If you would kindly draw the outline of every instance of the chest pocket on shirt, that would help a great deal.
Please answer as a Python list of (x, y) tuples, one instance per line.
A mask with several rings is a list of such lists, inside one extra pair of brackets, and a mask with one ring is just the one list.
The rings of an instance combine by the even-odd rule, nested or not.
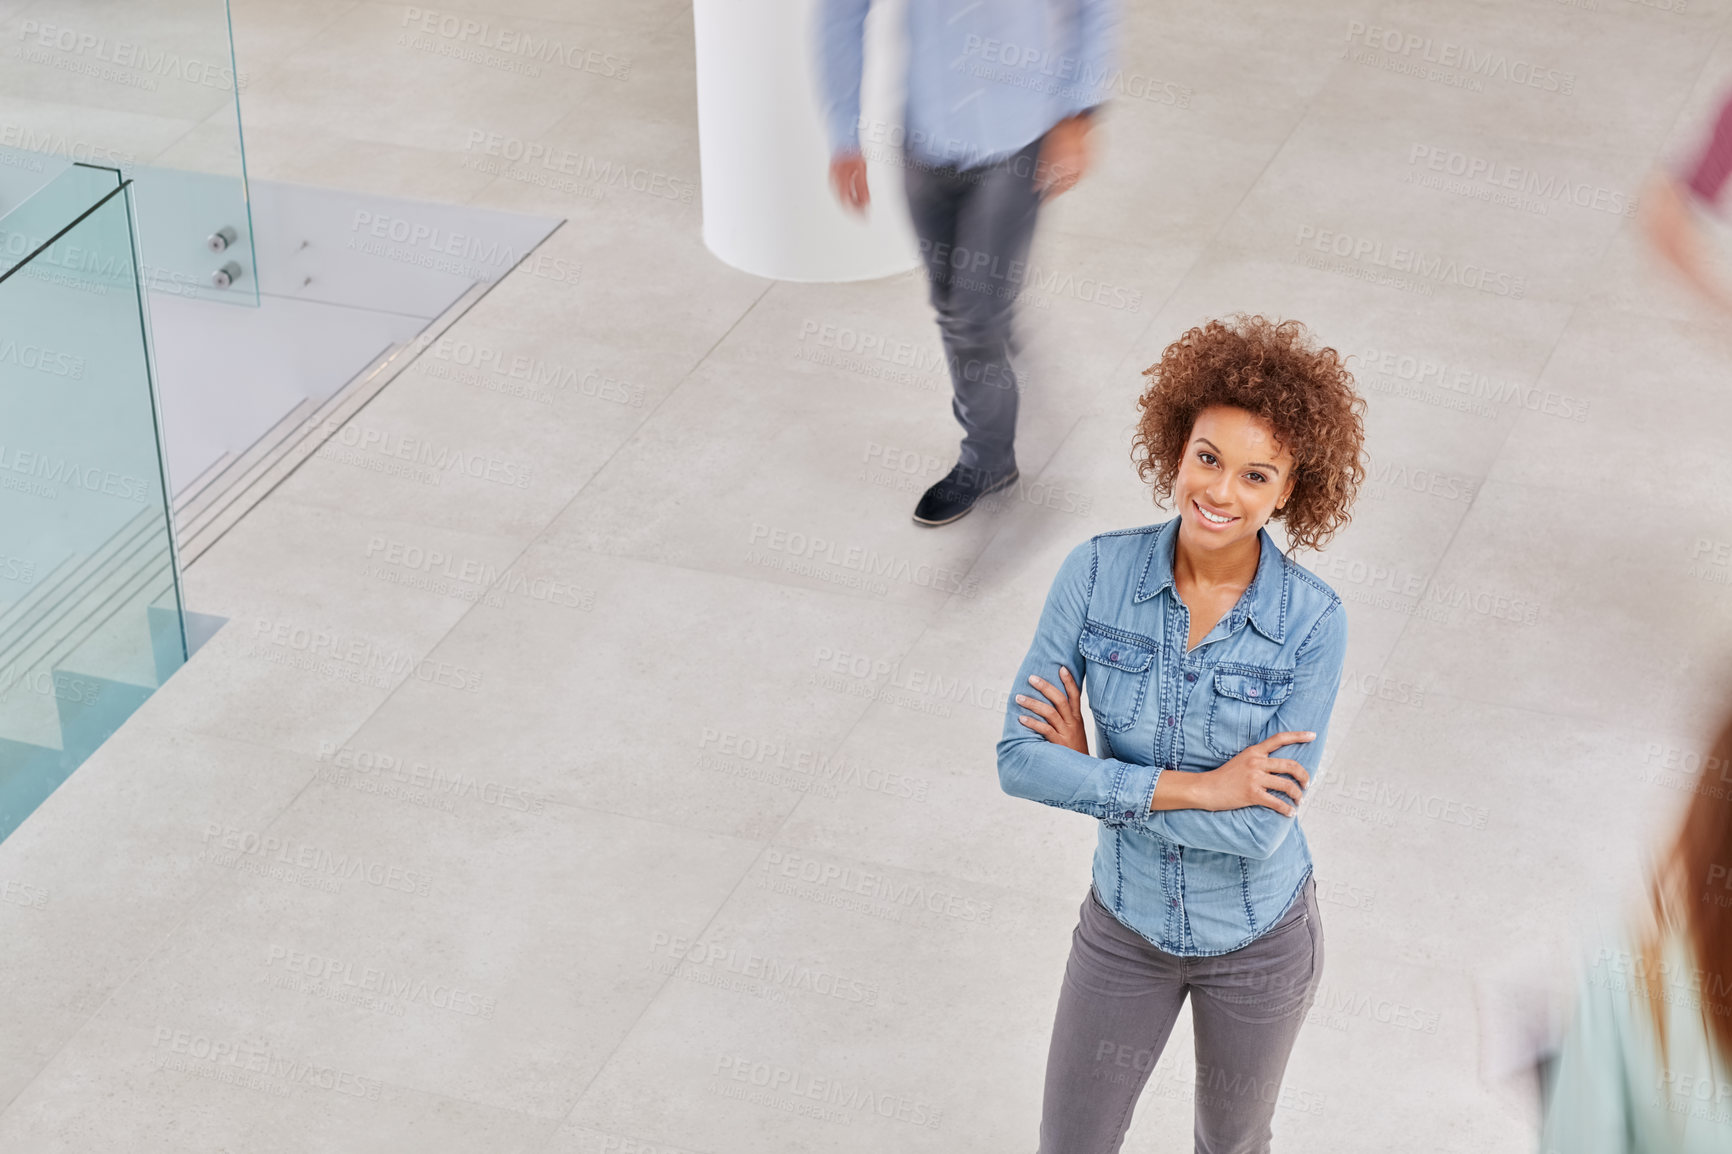
[(1088, 662), (1086, 680), (1087, 692), (1097, 724), (1109, 730), (1122, 731), (1130, 729), (1139, 716), (1151, 677), (1154, 654), (1154, 643), (1143, 639), (1132, 640), (1110, 635), (1086, 625), (1079, 639), (1079, 648)]
[(1223, 759), (1230, 758), (1270, 734), (1270, 726), (1280, 705), (1291, 695), (1294, 671), (1225, 662), (1216, 668), (1213, 677), (1213, 694), (1207, 728), (1207, 740), (1212, 752)]

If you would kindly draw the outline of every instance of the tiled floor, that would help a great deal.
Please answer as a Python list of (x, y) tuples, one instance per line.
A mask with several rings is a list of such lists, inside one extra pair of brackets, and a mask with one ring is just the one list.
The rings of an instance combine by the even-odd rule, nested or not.
[[(1160, 519), (1128, 461), (1138, 371), (1190, 324), (1240, 308), (1296, 316), (1358, 360), (1374, 473), (1351, 528), (1311, 563), (1351, 604), (1349, 675), (1305, 822), (1327, 900), (1325, 993), (1295, 1052), (1275, 1128), (1284, 1152), (1528, 1151), (1534, 1109), (1518, 1087), (1482, 1080), (1475, 984), (1526, 956), (1571, 949), (1581, 928), (1634, 894), (1645, 849), (1685, 795), (1667, 759), (1697, 746), (1732, 656), (1728, 571), (1694, 564), (1732, 534), (1730, 332), (1659, 275), (1624, 210), (1653, 166), (1692, 148), (1732, 70), (1727, 0), (1132, 4), (1123, 62), (1160, 99), (1115, 101), (1091, 179), (1048, 211), (1034, 260), (1059, 274), (1028, 303), (1030, 383), (1018, 433), (1024, 497), (933, 532), (908, 521), (917, 494), (952, 463), (957, 435), (921, 286), (911, 276), (849, 286), (770, 283), (725, 268), (702, 247), (698, 203), (481, 165), (474, 134), (498, 134), (698, 182), (690, 5), (669, 0), (479, 0), (462, 15), (586, 45), (629, 69), (506, 71), (405, 37), (412, 7), (350, 0), (234, 0), (250, 164), (256, 176), (564, 216), (569, 222), (450, 332), (450, 341), (535, 359), (562, 387), (527, 393), (431, 351), (186, 574), (189, 605), (233, 621), (1, 849), (0, 1149), (11, 1151), (461, 1151), (622, 1154), (1033, 1150), (1047, 1035), (1095, 837), (1090, 821), (1002, 795), (993, 763), (1005, 695), (1060, 557), (1091, 533)], [(1139, 1106), (1126, 1151), (1188, 1151), (1192, 1062), (1182, 1024)], [(1414, 73), (1414, 57), (1366, 44), (1372, 27), (1450, 42), (1568, 79), (1567, 93), (1486, 77)], [(841, 565), (801, 571), (764, 542), (784, 531), (959, 575), (863, 586)], [(1485, 268), (1501, 294), (1316, 250), (1324, 232)], [(825, 324), (920, 345), (928, 367), (898, 374), (822, 346)], [(1427, 167), (1452, 153), (1584, 195), (1497, 197)], [(424, 438), (467, 468), (399, 472), (367, 439)], [(741, 1068), (843, 1091), (823, 1109), (787, 1090), (740, 1098)], [(1420, 790), (1437, 818), (1381, 800)], [(1121, 287), (1104, 304), (1075, 289), (1084, 280)]]

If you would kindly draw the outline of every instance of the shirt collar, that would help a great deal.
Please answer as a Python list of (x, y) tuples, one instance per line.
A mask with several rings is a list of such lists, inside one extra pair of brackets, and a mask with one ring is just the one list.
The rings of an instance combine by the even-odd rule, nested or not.
[[(1260, 551), (1257, 570), (1252, 582), (1225, 619), (1230, 633), (1248, 620), (1259, 632), (1278, 645), (1283, 641), (1288, 588), (1286, 560), (1264, 527), (1259, 528)], [(1155, 596), (1173, 584), (1173, 560), (1180, 523), (1180, 517), (1174, 517), (1160, 526), (1150, 537), (1145, 551), (1142, 575), (1133, 600), (1139, 603)]]

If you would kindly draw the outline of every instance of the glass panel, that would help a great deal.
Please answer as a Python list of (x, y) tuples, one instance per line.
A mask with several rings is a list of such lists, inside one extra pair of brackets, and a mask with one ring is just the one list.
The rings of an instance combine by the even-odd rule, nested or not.
[(0, 201), (0, 212), (12, 208), (32, 174), (44, 182), (56, 175), (44, 158), (114, 167), (134, 182), (139, 224), (141, 266), (151, 290), (257, 305), (257, 287), (238, 99), (247, 77), (236, 73), (227, 0), (26, 0), (0, 19)]
[(74, 166), (0, 221), (0, 237), (41, 236), (38, 248), (9, 260), (0, 280), (0, 518), (7, 531), (0, 541), (0, 839), (8, 834), (186, 659), (185, 630), (168, 517), (168, 506), (129, 191), (116, 170)]
[[(0, 218), (0, 274), (7, 272), (34, 254), (53, 237), (120, 187), (120, 177), (115, 169), (78, 165), (67, 166), (47, 185), (34, 191), (30, 197)], [(27, 275), (40, 279), (48, 274), (47, 266), (39, 266)]]

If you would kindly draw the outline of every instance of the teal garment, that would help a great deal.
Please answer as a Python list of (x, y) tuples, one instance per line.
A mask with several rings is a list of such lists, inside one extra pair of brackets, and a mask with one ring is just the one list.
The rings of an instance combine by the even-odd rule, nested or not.
[(1723, 1154), (1732, 1153), (1732, 1072), (1714, 1054), (1700, 1017), (1700, 991), (1704, 980), (1678, 938), (1665, 943), (1660, 963), (1647, 966), (1665, 992), (1668, 1049), (1662, 1058), (1651, 1013), (1639, 982), (1642, 972), (1629, 937), (1615, 937), (1579, 969), (1576, 1010), (1552, 1069), (1540, 1146), (1541, 1154)]

